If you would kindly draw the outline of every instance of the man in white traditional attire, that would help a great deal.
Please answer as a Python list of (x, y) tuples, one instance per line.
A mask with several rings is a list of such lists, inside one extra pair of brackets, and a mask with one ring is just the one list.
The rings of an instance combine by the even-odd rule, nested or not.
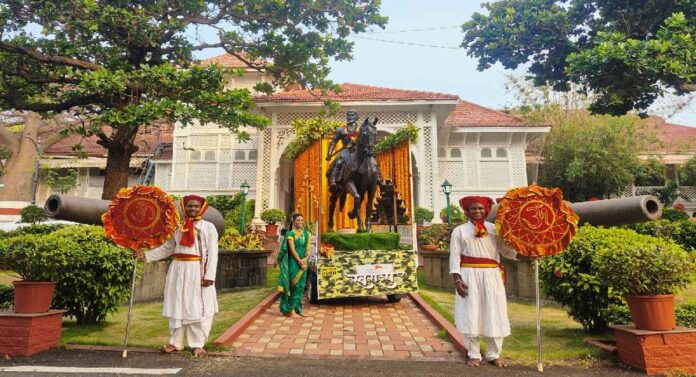
[(453, 276), (456, 290), (455, 301), (455, 323), (458, 330), (462, 333), (468, 353), (467, 366), (479, 366), (482, 359), (480, 350), (479, 337), (485, 337), (487, 346), (485, 357), (488, 362), (499, 367), (507, 366), (500, 358), (504, 338), (511, 334), (507, 311), (506, 297), (504, 285), (504, 271), (500, 261), (500, 255), (516, 260), (516, 251), (506, 246), (501, 238), (497, 238), (494, 224), (484, 221), (494, 203), (491, 198), (479, 196), (469, 196), (462, 198), (459, 203), (470, 221), (455, 228), (452, 233), (450, 245), (450, 272)]
[(161, 246), (140, 255), (147, 262), (155, 261), (172, 257), (165, 284), (163, 308), (163, 316), (169, 317), (170, 342), (162, 348), (162, 352), (169, 353), (183, 350), (185, 338), (195, 357), (205, 356), (204, 345), (208, 337), (212, 324), (214, 313), (218, 312), (218, 304), (214, 282), (216, 274), (218, 254), (218, 235), (215, 226), (201, 218), (208, 207), (205, 198), (195, 195), (189, 195), (182, 198), (182, 207), (185, 213), (185, 219), (170, 239)]

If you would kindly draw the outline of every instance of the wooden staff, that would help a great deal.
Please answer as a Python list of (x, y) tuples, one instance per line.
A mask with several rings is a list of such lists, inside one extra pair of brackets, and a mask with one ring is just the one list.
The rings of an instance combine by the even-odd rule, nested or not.
[(123, 358), (127, 358), (127, 348), (129, 336), (129, 332), (132, 313), (135, 286), (137, 273), (138, 258), (137, 255), (134, 259), (133, 272), (132, 276), (131, 291), (128, 310), (126, 329), (125, 333), (124, 348), (122, 355)]

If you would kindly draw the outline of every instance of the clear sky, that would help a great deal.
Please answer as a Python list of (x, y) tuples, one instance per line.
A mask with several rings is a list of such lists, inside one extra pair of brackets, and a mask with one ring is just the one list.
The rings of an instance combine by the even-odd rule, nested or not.
[[(481, 11), (480, 2), (475, 0), (383, 0), (381, 13), (390, 18), (385, 30), (374, 28), (374, 33), (351, 36), (350, 40), (355, 42), (353, 61), (332, 62), (330, 78), (339, 83), (347, 82), (395, 88), (432, 91), (459, 95), (463, 99), (485, 106), (499, 109), (516, 105), (513, 93), (507, 93), (505, 88), (506, 76), (515, 72), (504, 70), (500, 65), (479, 73), (476, 60), (468, 57), (464, 49), (459, 48), (463, 36), (460, 25), (469, 19), (474, 12)], [(670, 122), (696, 127), (696, 99), (690, 105), (670, 118)], [(406, 30), (440, 28), (435, 30), (402, 32)], [(444, 48), (416, 46), (411, 44), (418, 44), (440, 46)], [(654, 107), (658, 115), (662, 115), (659, 110), (665, 107), (659, 105)], [(410, 44), (391, 43), (372, 39), (377, 39)], [(212, 55), (208, 51), (205, 56)]]

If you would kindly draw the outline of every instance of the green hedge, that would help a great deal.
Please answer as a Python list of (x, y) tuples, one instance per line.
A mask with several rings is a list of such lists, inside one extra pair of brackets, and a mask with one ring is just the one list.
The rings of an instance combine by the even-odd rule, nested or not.
[(102, 227), (77, 225), (65, 227), (47, 235), (33, 234), (25, 234), (0, 241), (0, 264), (4, 264), (24, 278), (41, 281), (54, 280), (58, 281), (52, 307), (68, 310), (67, 315), (75, 317), (78, 323), (95, 323), (104, 321), (108, 313), (116, 311), (117, 307), (127, 299), (129, 293), (133, 264), (132, 252), (117, 246), (107, 239)]
[(2, 239), (14, 237), (27, 234), (43, 235), (48, 234), (61, 229), (67, 225), (64, 224), (31, 224), (33, 225), (21, 227), (11, 231), (0, 231), (0, 239)]
[(0, 310), (7, 310), (11, 308), (13, 300), (13, 293), (14, 295), (13, 287), (5, 285), (0, 285)]
[(396, 233), (367, 233), (347, 234), (335, 233), (323, 233), (321, 237), (321, 242), (325, 244), (330, 244), (334, 245), (335, 250), (345, 250), (349, 251), (362, 250), (394, 250), (399, 249), (400, 234)]
[(687, 251), (696, 251), (696, 222), (688, 220), (676, 221), (665, 220), (661, 220), (648, 222), (629, 225), (625, 226), (625, 228), (633, 230), (638, 233), (671, 240), (678, 244)]

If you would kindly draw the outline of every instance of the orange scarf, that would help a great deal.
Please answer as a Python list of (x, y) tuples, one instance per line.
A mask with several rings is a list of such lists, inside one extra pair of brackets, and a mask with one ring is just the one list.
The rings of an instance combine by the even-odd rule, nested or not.
[(475, 220), (471, 219), (474, 224), (475, 228), (475, 237), (479, 238), (484, 236), (488, 234), (487, 228), (486, 228), (484, 219), (479, 220)]
[(190, 247), (194, 245), (196, 236), (195, 231), (194, 222), (201, 220), (203, 215), (208, 208), (208, 204), (205, 198), (195, 195), (190, 195), (182, 197), (181, 203), (182, 211), (185, 213), (186, 204), (191, 200), (195, 200), (201, 202), (201, 208), (198, 215), (194, 217), (190, 217), (186, 215), (181, 225), (182, 236), (180, 241), (180, 245)]

